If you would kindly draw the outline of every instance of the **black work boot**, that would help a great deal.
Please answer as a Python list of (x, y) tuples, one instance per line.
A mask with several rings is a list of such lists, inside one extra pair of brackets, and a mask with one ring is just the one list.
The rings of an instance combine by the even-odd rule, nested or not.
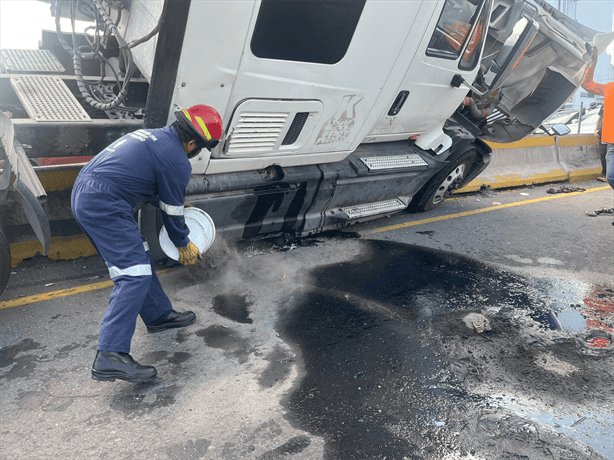
[(148, 332), (153, 333), (163, 331), (167, 329), (184, 327), (194, 323), (196, 316), (192, 311), (182, 312), (173, 311), (165, 317), (158, 319), (147, 325), (146, 324)]
[(155, 367), (151, 366), (143, 366), (133, 359), (128, 353), (98, 351), (97, 352), (92, 368), (92, 379), (102, 381), (113, 381), (120, 379), (135, 383), (146, 382), (155, 378), (157, 374)]

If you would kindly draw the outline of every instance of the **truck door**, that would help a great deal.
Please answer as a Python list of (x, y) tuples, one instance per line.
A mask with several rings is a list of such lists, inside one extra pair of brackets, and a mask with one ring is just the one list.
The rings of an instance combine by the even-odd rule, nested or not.
[(212, 155), (221, 158), (263, 159), (270, 164), (276, 158), (275, 163), (280, 165), (305, 164), (311, 161), (302, 154), (310, 154), (314, 163), (337, 161), (355, 148), (365, 135), (365, 122), (387, 81), (423, 1), (311, 0), (307, 1), (259, 0), (256, 5), (247, 39), (224, 119), (231, 120), (227, 132), (230, 137), (224, 150)]
[(397, 94), (407, 93), (402, 110), (394, 113), (394, 101), (390, 101), (391, 111), (383, 115), (364, 141), (368, 142), (380, 142), (406, 138), (410, 135), (424, 133), (442, 125), (455, 111), (462, 102), (468, 88), (455, 88), (450, 85), (454, 75), (460, 74), (468, 81), (472, 81), (477, 72), (493, 0), (446, 0), (439, 14), (433, 16), (431, 23), (423, 37), (415, 57), (409, 64), (404, 78), (398, 89)]

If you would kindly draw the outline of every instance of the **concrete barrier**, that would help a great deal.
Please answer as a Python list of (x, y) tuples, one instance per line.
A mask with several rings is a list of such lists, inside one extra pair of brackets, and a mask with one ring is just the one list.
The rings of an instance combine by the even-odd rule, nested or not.
[(597, 138), (593, 135), (576, 135), (578, 136), (561, 137), (557, 139), (558, 153), (558, 160), (568, 174), (569, 178), (569, 182), (576, 182), (593, 179), (600, 175), (602, 169), (599, 154), (599, 143)]
[(499, 188), (506, 188), (563, 181), (576, 182), (593, 179), (599, 176), (601, 172), (601, 166), (598, 147), (598, 139), (592, 135), (571, 135), (563, 137), (541, 136), (533, 136), (514, 143), (506, 144), (489, 143), (493, 151), (493, 156), (490, 164), (483, 173), (456, 193), (472, 192), (478, 190), (483, 186), (489, 186), (494, 189)]

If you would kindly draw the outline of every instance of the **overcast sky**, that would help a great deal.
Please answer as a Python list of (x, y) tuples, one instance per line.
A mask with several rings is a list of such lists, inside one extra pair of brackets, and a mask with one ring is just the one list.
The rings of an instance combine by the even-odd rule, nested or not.
[[(606, 33), (613, 30), (612, 25), (613, 16), (614, 0), (578, 0), (575, 4), (576, 15), (575, 19), (582, 24), (598, 31)], [(560, 0), (561, 7), (560, 10), (567, 14), (566, 8), (571, 10), (571, 6), (574, 2), (570, 0)], [(554, 6), (558, 8), (559, 0), (547, 0)]]
[(31, 0), (2, 0), (0, 3), (0, 47), (11, 49), (36, 49), (42, 28), (55, 28), (53, 18), (51, 17), (49, 4)]

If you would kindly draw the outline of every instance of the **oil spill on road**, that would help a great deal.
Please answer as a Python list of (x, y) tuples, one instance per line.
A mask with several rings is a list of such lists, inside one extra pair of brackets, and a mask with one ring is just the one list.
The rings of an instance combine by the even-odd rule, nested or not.
[(33, 374), (41, 358), (37, 355), (29, 354), (21, 354), (29, 351), (46, 349), (46, 347), (29, 338), (23, 340), (18, 344), (2, 348), (0, 348), (0, 379), (5, 378), (9, 381), (15, 379), (27, 377)]
[(167, 407), (173, 405), (176, 401), (176, 397), (181, 388), (176, 385), (163, 386), (157, 387), (155, 381), (152, 383), (142, 384), (131, 387), (127, 387), (113, 395), (109, 405), (111, 409), (121, 412), (127, 417), (132, 418), (141, 417), (150, 413), (157, 409)]
[(174, 376), (180, 375), (184, 373), (187, 366), (183, 366), (192, 358), (192, 354), (185, 352), (175, 352), (171, 353), (163, 350), (148, 353), (143, 357), (143, 361), (149, 365), (153, 365), (157, 368), (159, 372), (167, 373), (167, 372)]
[(226, 318), (239, 323), (250, 324), (254, 321), (249, 316), (251, 307), (253, 302), (248, 301), (247, 296), (231, 293), (219, 295), (213, 298), (213, 309), (215, 313)]
[(308, 437), (304, 436), (297, 436), (292, 438), (288, 441), (280, 446), (270, 451), (258, 456), (256, 460), (277, 460), (286, 456), (301, 452), (305, 450), (311, 443)]
[(325, 440), (325, 459), (436, 459), (461, 458), (464, 453), (476, 454), (476, 458), (586, 459), (611, 458), (614, 447), (593, 442), (579, 424), (572, 430), (558, 430), (546, 421), (542, 426), (501, 398), (502, 393), (516, 404), (528, 401), (546, 406), (555, 419), (568, 420), (571, 411), (598, 409), (592, 422), (603, 424), (605, 430), (613, 430), (611, 383), (614, 376), (612, 354), (595, 356), (583, 352), (569, 330), (547, 328), (534, 318), (550, 310), (549, 292), (536, 288), (539, 283), (456, 254), (382, 241), (364, 241), (364, 252), (354, 260), (318, 268), (311, 274), (312, 283), (299, 305), (283, 314), (279, 323), (280, 335), (298, 352), (305, 369), (300, 381), (284, 402), (291, 424)]
[(272, 388), (277, 384), (286, 380), (291, 370), (295, 360), (293, 355), (287, 350), (277, 345), (265, 358), (268, 363), (267, 367), (261, 374), (258, 380), (258, 382), (261, 388)]
[(243, 338), (237, 330), (220, 325), (213, 325), (195, 332), (195, 335), (203, 338), (206, 345), (210, 347), (224, 350), (225, 354), (237, 360), (239, 364), (245, 364), (248, 360), (250, 355), (254, 350), (254, 348), (247, 339)]
[[(330, 295), (315, 292), (307, 298), (302, 306), (283, 320), (284, 337), (291, 343), (297, 343), (301, 349), (305, 366), (305, 374), (298, 388), (290, 395), (285, 403), (291, 413), (290, 420), (300, 428), (326, 439), (327, 458), (335, 459), (370, 458), (402, 458), (405, 454), (419, 449), (416, 442), (402, 433), (421, 432), (421, 412), (425, 413), (430, 406), (425, 395), (414, 391), (418, 379), (427, 377), (431, 366), (436, 367), (437, 361), (430, 350), (408, 335), (392, 320), (358, 305)], [(433, 420), (439, 417), (435, 414), (430, 414)]]

